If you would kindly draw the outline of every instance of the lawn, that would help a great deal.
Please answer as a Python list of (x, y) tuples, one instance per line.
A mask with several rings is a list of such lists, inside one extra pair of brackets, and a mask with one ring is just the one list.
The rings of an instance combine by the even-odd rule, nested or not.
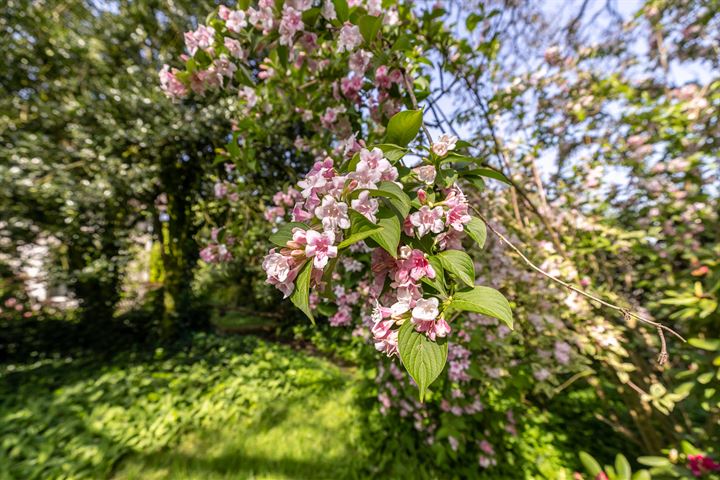
[(170, 351), (124, 353), (104, 363), (88, 358), (65, 358), (2, 366), (0, 385), (0, 478), (27, 479), (79, 478), (155, 479), (286, 478), (351, 478), (359, 476), (364, 457), (357, 447), (364, 419), (355, 404), (355, 371), (340, 368), (324, 359), (252, 337), (222, 337), (196, 333), (191, 343)]

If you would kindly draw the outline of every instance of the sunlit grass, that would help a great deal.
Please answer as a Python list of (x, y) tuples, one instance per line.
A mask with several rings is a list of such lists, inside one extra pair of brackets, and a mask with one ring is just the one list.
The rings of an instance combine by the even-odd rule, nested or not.
[(361, 412), (353, 405), (353, 390), (347, 385), (326, 395), (316, 394), (304, 399), (268, 405), (253, 417), (227, 425), (220, 430), (190, 433), (184, 436), (177, 448), (147, 456), (132, 456), (122, 464), (115, 478), (124, 479), (324, 479), (358, 478), (362, 457), (356, 448), (362, 420)]

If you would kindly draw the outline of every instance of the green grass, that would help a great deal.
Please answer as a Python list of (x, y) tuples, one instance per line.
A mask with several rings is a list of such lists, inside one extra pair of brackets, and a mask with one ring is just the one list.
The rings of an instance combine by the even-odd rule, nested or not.
[(291, 402), (268, 405), (253, 417), (229, 424), (218, 430), (195, 432), (185, 435), (175, 449), (150, 455), (130, 457), (115, 476), (116, 480), (144, 479), (209, 480), (232, 479), (333, 479), (358, 478), (363, 456), (356, 449), (363, 416), (353, 404), (354, 393), (347, 384), (340, 389), (324, 395), (320, 394)]
[(173, 351), (124, 353), (106, 363), (90, 358), (45, 360), (40, 362), (0, 366), (0, 479), (44, 479), (167, 478), (352, 478), (360, 464), (354, 445), (361, 430), (361, 416), (354, 405), (353, 373), (342, 370), (329, 361), (250, 337), (221, 337), (196, 333), (191, 343)]

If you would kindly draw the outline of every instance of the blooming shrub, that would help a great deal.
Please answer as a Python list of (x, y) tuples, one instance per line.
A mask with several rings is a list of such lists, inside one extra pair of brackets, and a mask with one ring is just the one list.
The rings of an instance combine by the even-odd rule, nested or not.
[[(447, 133), (434, 142), (427, 133), (428, 145), (409, 149), (423, 125), (423, 112), (417, 109), (414, 90), (416, 66), (396, 54), (397, 68), (382, 63), (370, 69), (373, 59), (381, 56), (383, 24), (393, 26), (400, 20), (392, 8), (385, 15), (377, 2), (349, 6), (344, 2), (324, 2), (320, 9), (308, 1), (290, 2), (280, 7), (263, 0), (255, 7), (234, 10), (221, 6), (215, 19), (184, 35), (188, 54), (185, 72), (164, 67), (160, 74), (161, 85), (168, 96), (179, 99), (191, 93), (202, 96), (214, 90), (237, 91), (247, 114), (261, 104), (266, 111), (272, 108), (267, 96), (278, 94), (268, 88), (283, 86), (283, 77), (308, 76), (308, 82), (329, 84), (336, 104), (327, 106), (319, 118), (321, 127), (341, 140), (331, 152), (320, 144), (313, 167), (295, 187), (274, 196), (275, 206), (267, 209), (266, 219), (273, 221), (289, 214), (291, 222), (280, 226), (271, 239), (277, 246), (262, 261), (269, 281), (314, 321), (310, 300), (311, 288), (323, 298), (333, 297), (333, 272), (339, 260), (354, 262), (369, 273), (369, 300), (373, 305), (370, 328), (376, 348), (389, 356), (399, 355), (420, 389), (420, 399), (446, 363), (452, 318), (464, 310), (494, 316), (512, 327), (511, 307), (500, 293), (489, 287), (476, 286), (473, 260), (463, 251), (462, 240), (465, 235), (484, 243), (485, 224), (472, 216), (461, 186), (463, 179), (494, 175), (490, 170), (472, 168), (473, 159), (459, 152), (468, 146)], [(373, 125), (376, 132), (385, 133), (383, 143), (371, 144), (350, 133), (350, 118)], [(214, 230), (211, 242), (201, 253), (208, 262), (222, 262), (231, 258), (224, 243), (219, 243)], [(348, 325), (351, 315), (347, 295), (342, 295), (330, 322)], [(294, 108), (305, 122), (315, 118), (315, 109)], [(247, 53), (269, 50), (258, 66)], [(222, 182), (215, 185), (215, 197), (225, 197), (227, 190)], [(402, 100), (410, 100), (414, 109), (397, 113)], [(357, 254), (371, 257), (369, 265), (353, 257)], [(370, 112), (363, 112), (364, 102), (370, 102)], [(298, 138), (296, 147), (305, 148), (305, 142)], [(334, 69), (341, 74), (326, 78)], [(405, 19), (412, 19), (412, 12), (405, 12)], [(415, 160), (403, 161), (413, 153)]]

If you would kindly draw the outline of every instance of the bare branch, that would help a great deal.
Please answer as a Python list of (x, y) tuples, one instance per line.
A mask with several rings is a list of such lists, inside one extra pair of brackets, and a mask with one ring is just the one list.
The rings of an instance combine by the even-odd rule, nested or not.
[(503, 235), (497, 231), (475, 207), (472, 207), (475, 212), (485, 223), (488, 229), (493, 233), (504, 243), (520, 256), (521, 259), (531, 268), (545, 277), (566, 288), (602, 305), (622, 313), (623, 317), (626, 321), (632, 318), (636, 319), (643, 323), (650, 325), (656, 328), (660, 334), (661, 344), (661, 351), (657, 360), (661, 365), (667, 361), (668, 355), (663, 330), (675, 336), (684, 342), (686, 341), (683, 337), (672, 329), (662, 324), (646, 318), (627, 309), (608, 302), (566, 282), (546, 272), (537, 266), (524, 255), (521, 250)]

